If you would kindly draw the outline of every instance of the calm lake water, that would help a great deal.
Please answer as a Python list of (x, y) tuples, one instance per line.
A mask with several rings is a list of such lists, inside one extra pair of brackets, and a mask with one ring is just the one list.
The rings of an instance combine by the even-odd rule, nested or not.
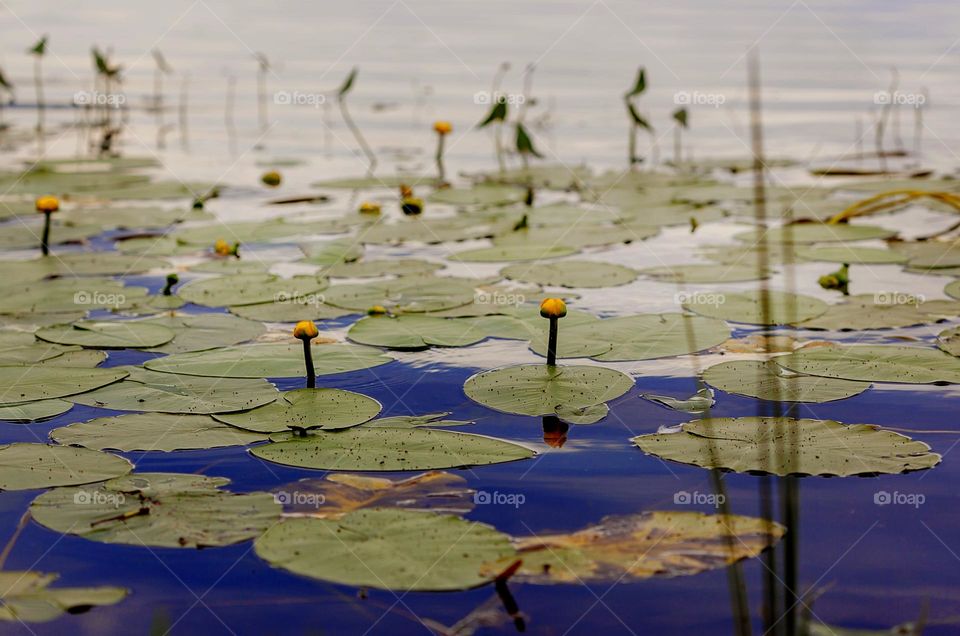
[[(762, 63), (768, 155), (822, 161), (857, 150), (858, 119), (869, 151), (881, 92), (897, 68), (904, 102), (923, 94), (922, 165), (952, 173), (958, 161), (960, 87), (960, 4), (944, 2), (707, 2), (541, 1), (157, 2), (107, 0), (85, 4), (6, 0), (0, 3), (0, 67), (15, 84), (20, 107), (5, 109), (5, 121), (24, 130), (34, 123), (31, 59), (24, 53), (40, 33), (51, 34), (44, 70), (49, 104), (46, 152), (67, 157), (77, 151), (75, 95), (92, 89), (90, 46), (105, 47), (122, 66), (131, 121), (120, 142), (126, 154), (160, 158), (159, 175), (240, 185), (209, 207), (224, 220), (272, 216), (256, 183), (265, 166), (296, 158), (305, 164), (283, 168), (285, 194), (305, 194), (321, 178), (361, 174), (366, 167), (332, 102), (335, 89), (354, 65), (361, 70), (350, 99), (353, 114), (381, 159), (381, 173), (432, 168), (433, 119), (454, 122), (446, 159), (449, 171), (489, 170), (495, 165), (488, 134), (470, 129), (488, 110), (482, 99), (502, 61), (511, 63), (502, 90), (522, 96), (524, 65), (536, 63), (528, 121), (549, 160), (617, 169), (625, 163), (627, 125), (620, 96), (630, 87), (638, 66), (646, 66), (649, 91), (640, 101), (655, 126), (663, 158), (673, 149), (670, 113), (689, 96), (692, 127), (683, 144), (695, 157), (744, 157), (748, 152), (745, 52), (757, 41)], [(929, 602), (929, 635), (960, 631), (960, 465), (952, 451), (960, 438), (956, 431), (960, 388), (881, 385), (846, 401), (798, 406), (799, 416), (931, 431), (913, 434), (946, 457), (936, 470), (881, 478), (800, 479), (799, 576), (802, 587), (829, 588), (815, 604), (816, 616), (833, 625), (878, 629), (915, 619)], [(57, 534), (31, 522), (17, 541), (5, 568), (61, 572), (63, 584), (128, 586), (133, 594), (114, 606), (40, 625), (0, 624), (1, 633), (405, 634), (428, 633), (418, 616), (451, 625), (493, 595), (490, 588), (444, 594), (372, 592), (362, 601), (353, 589), (292, 576), (255, 557), (250, 543), (200, 551), (113, 546)], [(677, 506), (675, 492), (711, 493), (709, 474), (701, 469), (658, 461), (632, 447), (628, 439), (690, 418), (638, 398), (642, 392), (687, 396), (697, 389), (689, 359), (612, 365), (638, 375), (636, 388), (611, 404), (610, 416), (598, 425), (571, 428), (569, 444), (531, 461), (460, 471), (476, 490), (524, 495), (523, 506), (478, 505), (469, 517), (518, 535), (575, 530), (609, 515), (678, 507), (713, 512), (712, 506)], [(513, 586), (531, 634), (729, 634), (732, 628), (725, 571), (716, 570), (690, 577), (596, 586)], [(487, 341), (469, 349), (402, 354), (386, 367), (334, 377), (324, 385), (359, 391), (380, 400), (386, 415), (450, 411), (455, 419), (477, 419), (471, 431), (531, 443), (542, 441), (539, 419), (496, 414), (465, 398), (462, 382), (480, 369), (536, 359), (521, 342)], [(231, 478), (234, 491), (271, 490), (314, 473), (264, 463), (239, 448), (206, 451), (125, 454), (143, 471), (202, 472)], [(637, 266), (690, 261), (692, 247), (725, 241), (743, 226), (710, 225), (692, 237), (686, 228), (666, 230), (648, 252), (619, 247), (596, 252), (595, 258)], [(576, 306), (607, 314), (675, 309), (672, 286), (642, 280), (621, 288), (587, 292)], [(78, 405), (62, 417), (29, 426), (0, 423), (0, 441), (38, 441), (54, 428), (106, 414)], [(758, 516), (757, 477), (730, 474), (725, 478), (733, 513)], [(918, 283), (895, 266), (870, 266), (855, 281), (857, 294)], [(36, 492), (0, 493), (0, 541), (7, 541)], [(142, 109), (154, 89), (153, 47), (161, 50), (177, 74), (164, 79), (163, 121)], [(269, 56), (267, 130), (257, 122), (256, 51)], [(755, 559), (744, 563), (755, 630), (759, 634), (763, 564)], [(714, 417), (756, 415), (757, 401), (718, 392)], [(914, 209), (885, 223), (910, 233), (948, 223)], [(797, 266), (798, 292), (824, 296), (815, 284), (824, 264)], [(874, 504), (877, 492), (923, 494), (920, 507)], [(901, 139), (913, 148), (916, 109), (907, 102), (899, 110)], [(5, 152), (3, 168), (37, 157), (37, 144), (24, 142)], [(908, 290), (940, 299), (946, 278), (931, 275)], [(177, 126), (183, 73), (189, 102), (187, 137)], [(776, 173), (786, 183), (812, 184), (804, 170), (788, 169)], [(940, 327), (900, 331), (931, 343)], [(108, 364), (140, 363), (143, 354), (117, 353)], [(404, 255), (402, 248), (372, 248), (368, 255)], [(235, 108), (226, 110), (230, 77), (235, 78)], [(491, 274), (501, 266), (480, 266), (458, 273)], [(346, 192), (336, 192), (338, 211), (353, 203)], [(511, 633), (513, 625), (505, 624), (480, 633)], [(300, 380), (280, 379), (279, 389), (299, 387)], [(133, 280), (159, 289), (159, 276)], [(228, 135), (226, 112), (232, 112), (236, 135)], [(163, 147), (158, 147), (158, 129), (168, 126)], [(326, 327), (341, 334), (349, 319)]]

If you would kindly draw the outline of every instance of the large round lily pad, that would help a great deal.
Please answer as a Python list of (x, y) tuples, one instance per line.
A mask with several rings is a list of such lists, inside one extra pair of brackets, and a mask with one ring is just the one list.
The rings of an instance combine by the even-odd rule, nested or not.
[(684, 423), (679, 432), (642, 435), (631, 439), (644, 452), (661, 458), (708, 468), (720, 468), (741, 472), (771, 473), (782, 476), (792, 474), (845, 476), (867, 474), (893, 474), (930, 468), (941, 462), (941, 456), (931, 452), (928, 445), (897, 433), (867, 424), (844, 424), (829, 420), (758, 417), (710, 418)]
[[(297, 342), (288, 344), (259, 344), (238, 346), (172, 355), (147, 361), (143, 366), (150, 370), (172, 374), (226, 378), (270, 378), (305, 376), (305, 370), (302, 345)], [(312, 346), (314, 366), (317, 375), (326, 375), (342, 373), (375, 367), (393, 360), (377, 349), (360, 345), (337, 343), (319, 343)]]
[(533, 457), (535, 452), (525, 447), (506, 441), (479, 435), (423, 428), (360, 427), (331, 432), (319, 431), (306, 436), (254, 447), (250, 451), (254, 456), (283, 465), (324, 470), (370, 471), (429, 470), (494, 464)]
[(51, 399), (0, 406), (0, 420), (5, 421), (29, 422), (47, 419), (60, 415), (70, 410), (73, 406), (72, 402), (56, 399)]
[(488, 329), (489, 321), (473, 318), (441, 318), (428, 315), (412, 314), (393, 317), (385, 316), (374, 316), (361, 319), (350, 328), (347, 336), (354, 342), (397, 349), (422, 349), (430, 346), (457, 347), (470, 345), (480, 341), (489, 336)]
[(57, 325), (40, 329), (36, 332), (36, 336), (43, 340), (60, 344), (99, 348), (142, 348), (155, 347), (165, 344), (174, 338), (175, 332), (164, 325), (130, 321), (79, 321), (71, 324)]
[(920, 297), (905, 293), (858, 294), (845, 298), (843, 302), (830, 305), (826, 312), (810, 320), (800, 322), (797, 326), (805, 328), (843, 331), (905, 327), (936, 322), (947, 317), (960, 315), (960, 302), (943, 300), (921, 301)]
[(128, 375), (126, 370), (115, 368), (104, 369), (94, 368), (59, 367), (43, 365), (33, 366), (0, 366), (0, 406), (75, 395), (114, 383)]
[(297, 276), (285, 278), (269, 274), (241, 274), (193, 281), (182, 286), (177, 293), (185, 300), (201, 305), (214, 307), (247, 305), (261, 303), (316, 298), (318, 303), (323, 301), (319, 294), (327, 287), (327, 280), (311, 276)]
[(304, 320), (311, 320), (315, 321), (340, 318), (355, 312), (329, 305), (310, 299), (293, 299), (291, 300), (229, 307), (229, 311), (237, 316), (251, 320), (266, 322), (294, 323)]
[(848, 398), (861, 393), (870, 387), (869, 383), (833, 378), (800, 375), (789, 372), (773, 361), (738, 360), (718, 364), (710, 367), (703, 372), (703, 379), (710, 385), (726, 392), (772, 401), (821, 403)]
[(775, 359), (778, 364), (790, 370), (805, 374), (864, 381), (921, 384), (944, 382), (949, 383), (960, 383), (960, 360), (938, 349), (898, 345), (838, 345), (829, 347), (808, 348)]
[[(775, 325), (799, 322), (817, 317), (827, 311), (828, 304), (816, 298), (768, 289), (765, 296), (761, 289), (742, 292), (724, 292), (690, 295), (683, 304), (684, 308), (701, 315), (742, 323)], [(764, 306), (766, 296), (766, 309)]]
[(509, 537), (489, 526), (450, 515), (391, 509), (369, 509), (352, 512), (336, 520), (300, 518), (288, 519), (270, 529), (254, 543), (257, 554), (272, 565), (306, 576), (345, 585), (407, 591), (446, 591), (472, 588), (490, 582), (496, 574), (481, 574), (481, 568), (486, 563), (502, 559), (514, 553)]
[(14, 314), (29, 313), (62, 313), (103, 309), (120, 309), (132, 303), (145, 299), (147, 295), (146, 287), (125, 287), (121, 282), (110, 279), (94, 278), (63, 278), (23, 283), (6, 281), (6, 284), (0, 284), (0, 313)]
[(307, 388), (285, 392), (273, 403), (248, 411), (217, 415), (216, 419), (238, 428), (265, 433), (281, 432), (296, 429), (304, 430), (317, 428), (328, 430), (347, 428), (369, 421), (380, 413), (382, 406), (377, 400), (358, 393), (338, 389), (320, 388)]
[(175, 335), (171, 342), (150, 349), (151, 351), (171, 354), (206, 350), (252, 340), (264, 333), (265, 327), (258, 322), (223, 313), (202, 313), (159, 316), (143, 321), (143, 324), (159, 325), (172, 330)]
[(576, 288), (591, 288), (610, 287), (628, 284), (637, 278), (637, 272), (630, 268), (610, 263), (587, 261), (568, 260), (555, 263), (526, 265), (514, 265), (504, 268), (501, 272), (506, 278), (535, 284)]
[(217, 421), (206, 415), (178, 415), (159, 413), (130, 414), (113, 417), (103, 417), (54, 429), (50, 434), (51, 439), (63, 445), (78, 446), (98, 450), (139, 451), (167, 451), (216, 448), (220, 447), (245, 445), (266, 440), (265, 436), (235, 428)]
[(130, 375), (122, 381), (82, 395), (69, 397), (70, 401), (89, 406), (121, 410), (172, 413), (187, 413), (204, 414), (228, 412), (250, 409), (274, 401), (279, 395), (275, 387), (264, 379), (231, 379), (184, 376), (158, 372), (132, 367), (123, 367)]
[(132, 464), (122, 457), (89, 449), (33, 443), (13, 443), (0, 446), (0, 490), (21, 490), (93, 483), (124, 475), (132, 470)]
[(270, 493), (260, 492), (236, 494), (219, 489), (230, 481), (226, 478), (187, 474), (163, 473), (141, 473), (110, 480), (98, 485), (78, 488), (58, 488), (42, 494), (33, 501), (30, 508), (33, 518), (42, 525), (61, 533), (77, 535), (98, 542), (176, 548), (196, 548), (229, 545), (258, 537), (279, 519), (282, 507)]
[(588, 415), (587, 420), (596, 421), (607, 415), (606, 403), (624, 394), (634, 386), (634, 380), (622, 372), (602, 367), (581, 366), (520, 365), (482, 372), (471, 377), (464, 384), (464, 391), (469, 398), (490, 408), (503, 412), (534, 416), (553, 415), (579, 423), (590, 423), (577, 420), (577, 416)]

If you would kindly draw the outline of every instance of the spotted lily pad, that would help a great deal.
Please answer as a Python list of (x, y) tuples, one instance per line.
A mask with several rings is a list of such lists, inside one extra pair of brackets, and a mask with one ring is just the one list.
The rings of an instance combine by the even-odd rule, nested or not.
[(941, 456), (931, 452), (928, 445), (897, 433), (870, 424), (844, 424), (829, 420), (758, 417), (710, 418), (684, 423), (679, 432), (642, 435), (631, 439), (644, 452), (661, 458), (708, 468), (721, 468), (739, 472), (770, 473), (783, 476), (791, 474), (844, 476), (870, 474), (893, 474), (931, 468), (940, 462)]
[(92, 483), (124, 475), (132, 470), (132, 464), (122, 457), (89, 449), (32, 443), (13, 443), (0, 446), (0, 490), (23, 490)]
[(71, 396), (93, 390), (116, 382), (129, 375), (126, 370), (115, 368), (104, 369), (94, 368), (59, 367), (43, 365), (33, 366), (0, 366), (0, 405), (4, 406), (26, 402)]
[(143, 324), (159, 325), (169, 329), (175, 334), (173, 340), (150, 350), (170, 354), (206, 350), (252, 340), (264, 333), (265, 329), (261, 323), (226, 314), (214, 313), (157, 316), (144, 321)]
[[(569, 534), (544, 534), (513, 538), (517, 554), (514, 558), (522, 560), (522, 565), (510, 580), (532, 584), (578, 584), (627, 582), (655, 577), (687, 576), (732, 564), (742, 559), (755, 557), (778, 541), (787, 530), (781, 525), (764, 519), (733, 515), (712, 515), (691, 511), (655, 511), (629, 515), (604, 517), (599, 523)], [(496, 574), (511, 565), (506, 559), (486, 566), (485, 571)]]
[(504, 268), (501, 273), (509, 279), (549, 286), (556, 286), (578, 288), (591, 288), (610, 287), (628, 284), (637, 278), (637, 272), (630, 268), (615, 264), (591, 261), (568, 260), (555, 263), (526, 265), (514, 265)]
[(920, 298), (906, 293), (881, 293), (856, 295), (845, 298), (843, 302), (831, 305), (825, 313), (810, 320), (800, 322), (797, 326), (805, 328), (843, 331), (905, 327), (936, 322), (950, 316), (960, 315), (960, 302), (939, 300), (922, 302)]
[(788, 371), (773, 361), (738, 360), (718, 364), (710, 367), (704, 371), (703, 378), (708, 384), (726, 392), (771, 401), (820, 403), (844, 399), (860, 394), (870, 387), (869, 383), (833, 378), (799, 375)]
[(217, 415), (216, 419), (241, 429), (265, 433), (281, 432), (293, 429), (304, 430), (315, 429), (334, 430), (352, 427), (366, 422), (377, 416), (383, 407), (377, 400), (358, 393), (338, 389), (320, 388), (307, 388), (285, 392), (273, 403), (248, 411)]
[(325, 304), (309, 298), (286, 300), (282, 301), (229, 307), (231, 313), (246, 319), (265, 322), (295, 323), (304, 320), (321, 320), (334, 319), (349, 315), (355, 312)]
[(442, 591), (468, 589), (487, 583), (496, 575), (481, 575), (482, 564), (506, 558), (515, 552), (508, 536), (487, 525), (467, 520), (457, 516), (392, 509), (370, 509), (352, 512), (338, 519), (288, 519), (270, 529), (255, 542), (255, 553), (270, 564), (301, 575), (345, 585), (407, 591)]
[(68, 411), (73, 407), (72, 403), (57, 399), (51, 399), (0, 406), (0, 420), (6, 421), (25, 422), (37, 421), (51, 418), (62, 414)]
[(139, 473), (80, 488), (58, 488), (42, 494), (31, 503), (30, 512), (38, 523), (55, 531), (105, 543), (176, 548), (196, 548), (230, 545), (258, 537), (279, 519), (282, 508), (271, 494), (263, 492), (236, 494), (219, 489), (230, 482), (227, 478), (173, 473)]
[(828, 309), (828, 305), (821, 300), (811, 297), (773, 290), (766, 291), (767, 307), (765, 313), (764, 306), (764, 294), (761, 289), (742, 292), (727, 292), (712, 294), (693, 294), (683, 303), (683, 307), (701, 315), (742, 323), (778, 325), (804, 321), (824, 314)]
[(804, 349), (775, 359), (779, 365), (796, 372), (827, 377), (866, 381), (919, 384), (940, 383), (960, 383), (960, 360), (938, 349), (898, 345), (837, 345), (835, 346)]
[(443, 318), (417, 314), (405, 314), (393, 317), (387, 316), (373, 316), (362, 319), (349, 328), (348, 337), (354, 342), (397, 349), (423, 349), (430, 346), (457, 347), (471, 345), (488, 337), (487, 320), (471, 318)]
[(113, 417), (103, 417), (51, 430), (50, 437), (57, 443), (70, 446), (79, 446), (96, 450), (139, 451), (167, 451), (216, 448), (220, 447), (245, 445), (266, 440), (265, 436), (231, 427), (205, 415), (178, 415), (160, 413), (130, 414)]
[(0, 284), (0, 313), (18, 314), (23, 313), (52, 313), (86, 311), (97, 309), (119, 309), (135, 301), (144, 299), (147, 295), (146, 287), (125, 287), (121, 282), (110, 279), (96, 278), (62, 278), (25, 283), (14, 283)]
[(175, 331), (163, 325), (131, 321), (79, 321), (74, 323), (43, 328), (36, 332), (36, 336), (40, 339), (61, 344), (100, 348), (142, 348), (155, 347), (165, 344), (174, 338)]
[(70, 397), (70, 401), (88, 406), (122, 410), (171, 413), (188, 413), (205, 414), (229, 412), (250, 409), (274, 401), (279, 395), (274, 386), (263, 379), (229, 379), (185, 376), (157, 372), (134, 367), (123, 367), (130, 375), (122, 381), (82, 395)]
[(255, 456), (281, 465), (324, 470), (375, 471), (429, 470), (494, 464), (530, 458), (535, 452), (517, 444), (485, 436), (424, 428), (358, 427), (330, 432), (321, 430), (306, 436), (254, 447), (250, 452)]
[[(305, 376), (305, 371), (302, 345), (298, 342), (289, 344), (259, 344), (228, 347), (198, 352), (183, 353), (150, 360), (143, 364), (145, 368), (163, 373), (222, 378), (272, 378)], [(375, 367), (389, 362), (393, 359), (374, 348), (358, 345), (336, 343), (313, 344), (313, 359), (317, 376), (349, 372)]]
[(319, 298), (319, 294), (327, 287), (327, 281), (311, 276), (296, 276), (288, 279), (269, 274), (240, 274), (236, 275), (193, 281), (182, 286), (177, 293), (185, 300), (201, 305), (213, 307), (249, 305), (253, 304), (311, 298)]
[(31, 571), (8, 571), (0, 572), (0, 621), (12, 622), (16, 621), (22, 625), (51, 621), (61, 617), (65, 614), (75, 614), (87, 611), (91, 608), (116, 604), (125, 598), (128, 593), (127, 589), (116, 587), (50, 587), (60, 575)]
[(939, 334), (937, 339), (939, 348), (951, 354), (952, 355), (960, 357), (960, 327), (952, 327), (952, 328), (945, 330)]
[(597, 421), (606, 415), (607, 409), (605, 403), (624, 394), (634, 386), (633, 379), (617, 370), (592, 366), (572, 366), (520, 365), (483, 372), (470, 377), (464, 385), (465, 394), (473, 400), (497, 411), (533, 416), (556, 415), (564, 420), (564, 415), (575, 416), (577, 411), (600, 406), (599, 410), (591, 410), (591, 421)]
[(794, 243), (841, 242), (889, 238), (895, 235), (896, 231), (877, 226), (863, 225), (816, 223), (799, 223), (791, 225), (767, 229), (765, 233), (759, 230), (753, 230), (738, 234), (733, 238), (750, 243), (760, 243), (764, 238), (770, 242), (781, 243), (787, 242)]

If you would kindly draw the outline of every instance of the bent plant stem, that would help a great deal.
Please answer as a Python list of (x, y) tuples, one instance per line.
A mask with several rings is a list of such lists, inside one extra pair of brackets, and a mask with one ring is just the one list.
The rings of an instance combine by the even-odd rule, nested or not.
[(21, 517), (11, 537), (0, 554), (0, 571), (4, 567), (5, 563), (15, 544), (19, 537), (22, 533), (31, 518), (31, 514), (29, 508)]
[(368, 169), (368, 174), (372, 176), (377, 164), (377, 160), (375, 155), (353, 120), (348, 111), (345, 100), (342, 96), (338, 98), (338, 105), (344, 120), (369, 162)]
[(305, 365), (307, 378), (307, 388), (316, 388), (316, 377), (312, 354), (310, 339), (304, 339), (303, 342)]

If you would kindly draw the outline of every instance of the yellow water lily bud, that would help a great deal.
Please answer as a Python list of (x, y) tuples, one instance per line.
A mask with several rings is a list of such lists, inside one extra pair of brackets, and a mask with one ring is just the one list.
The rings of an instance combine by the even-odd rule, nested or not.
[(47, 213), (57, 212), (59, 209), (59, 201), (57, 197), (48, 195), (46, 196), (42, 196), (36, 199), (35, 205), (38, 212)]
[(214, 246), (214, 251), (217, 255), (222, 256), (229, 256), (231, 253), (231, 246), (225, 240), (221, 239), (216, 239)]
[(400, 195), (401, 199), (413, 197), (413, 191), (411, 187), (402, 183), (400, 186)]
[(378, 203), (367, 201), (360, 204), (359, 213), (364, 214), (381, 214), (381, 207)]
[(371, 316), (384, 315), (388, 314), (388, 310), (384, 307), (380, 305), (374, 305), (367, 310), (367, 314)]
[(401, 209), (404, 214), (409, 216), (413, 216), (421, 214), (423, 210), (424, 203), (422, 199), (413, 197), (411, 197), (402, 199)]
[(293, 330), (294, 337), (303, 340), (309, 340), (315, 338), (320, 334), (314, 322), (307, 320), (305, 321), (301, 321), (296, 324)]
[(270, 171), (262, 174), (261, 180), (266, 186), (271, 187), (276, 187), (281, 184), (282, 178), (279, 172), (274, 171)]
[(433, 125), (434, 130), (440, 135), (444, 135), (449, 134), (452, 130), (452, 124), (448, 121), (438, 120)]
[(554, 319), (565, 317), (567, 313), (566, 304), (562, 299), (556, 298), (548, 298), (543, 300), (540, 306), (540, 313), (542, 317)]

